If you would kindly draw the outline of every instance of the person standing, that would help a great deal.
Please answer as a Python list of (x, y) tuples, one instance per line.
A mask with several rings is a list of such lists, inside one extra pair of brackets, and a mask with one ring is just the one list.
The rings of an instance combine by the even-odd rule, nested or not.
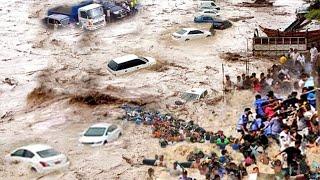
[(225, 76), (226, 80), (224, 83), (223, 81), (224, 85), (224, 91), (227, 92), (231, 92), (232, 91), (234, 87), (233, 88), (234, 85), (232, 81), (231, 80), (229, 75), (227, 75)]
[(297, 141), (295, 142), (295, 146), (288, 147), (276, 155), (275, 154), (275, 158), (281, 154), (284, 153), (288, 154), (287, 155), (287, 163), (288, 167), (292, 167), (297, 165), (297, 162), (301, 156), (301, 152), (299, 148), (301, 144), (301, 142)]
[(311, 47), (310, 51), (311, 59), (310, 59), (312, 64), (316, 63), (316, 61), (318, 57), (318, 51), (316, 47), (315, 48), (315, 44), (312, 44)]
[(297, 62), (299, 62), (302, 66), (303, 68), (305, 64), (305, 56), (301, 53), (300, 52), (297, 58)]
[(294, 63), (296, 62), (299, 55), (297, 48), (296, 50), (295, 48), (292, 54), (292, 59)]
[(249, 115), (252, 114), (251, 109), (249, 108), (245, 108), (244, 112), (241, 116), (238, 122), (237, 127), (237, 131), (241, 133), (243, 135), (248, 132), (247, 125), (249, 121)]

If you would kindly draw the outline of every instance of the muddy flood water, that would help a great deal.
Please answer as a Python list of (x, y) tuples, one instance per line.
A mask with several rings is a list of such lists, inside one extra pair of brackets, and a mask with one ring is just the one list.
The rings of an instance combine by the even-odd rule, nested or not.
[[(227, 97), (228, 101), (221, 99), (223, 73), (221, 67), (224, 63), (224, 75), (228, 74), (233, 78), (245, 72), (245, 61), (228, 61), (222, 57), (226, 52), (240, 53), (250, 60), (249, 67), (251, 72), (264, 72), (276, 59), (252, 57), (250, 53), (254, 29), (261, 25), (273, 28), (287, 27), (295, 17), (295, 8), (303, 4), (302, 0), (276, 0), (273, 7), (250, 8), (237, 6), (238, 0), (218, 0), (221, 7), (221, 16), (227, 19), (235, 19), (231, 28), (221, 31), (217, 30), (214, 36), (203, 39), (185, 42), (175, 42), (171, 37), (172, 33), (183, 27), (195, 27), (209, 31), (210, 24), (194, 24), (193, 19), (197, 5), (197, 1), (187, 0), (141, 0), (142, 8), (136, 16), (113, 23), (94, 32), (85, 32), (75, 27), (58, 30), (48, 30), (39, 22), (49, 8), (66, 3), (62, 0), (11, 0), (0, 4), (1, 27), (0, 32), (0, 146), (0, 179), (138, 179), (146, 179), (148, 166), (132, 166), (123, 160), (122, 155), (138, 161), (144, 157), (153, 158), (155, 154), (164, 154), (169, 165), (176, 160), (184, 161), (186, 155), (195, 148), (202, 148), (206, 153), (216, 149), (210, 144), (180, 142), (161, 149), (158, 139), (151, 137), (151, 127), (122, 121), (124, 111), (119, 107), (126, 103), (140, 104), (149, 109), (172, 114), (182, 119), (193, 120), (206, 129), (215, 131), (222, 129), (226, 135), (239, 136), (236, 132), (236, 123), (244, 108), (252, 105), (254, 97), (251, 91), (237, 92)], [(48, 144), (66, 155), (71, 163), (67, 170), (42, 176), (32, 173), (29, 168), (18, 164), (6, 165), (3, 158), (14, 149), (32, 143)], [(91, 125), (98, 122), (115, 123), (123, 128), (123, 136), (118, 140), (103, 146), (94, 148), (80, 145), (78, 140), (82, 132)], [(153, 57), (158, 61), (156, 66), (121, 76), (114, 76), (106, 70), (107, 61), (129, 53)], [(175, 102), (185, 90), (198, 87), (208, 89), (208, 95), (205, 100), (194, 103), (188, 103), (182, 108), (176, 107)], [(159, 179), (176, 179), (169, 176), (166, 170), (155, 166), (155, 176)], [(197, 170), (190, 170), (190, 176), (200, 179), (205, 179)], [(88, 104), (85, 100), (89, 96), (99, 99), (93, 104)], [(261, 166), (260, 172), (273, 173), (272, 168)], [(274, 154), (280, 150), (276, 145), (269, 153)], [(241, 155), (234, 152), (233, 158), (238, 161)], [(218, 102), (210, 103), (206, 102), (215, 98)], [(316, 154), (311, 156), (320, 159)], [(67, 3), (77, 2), (72, 0)]]

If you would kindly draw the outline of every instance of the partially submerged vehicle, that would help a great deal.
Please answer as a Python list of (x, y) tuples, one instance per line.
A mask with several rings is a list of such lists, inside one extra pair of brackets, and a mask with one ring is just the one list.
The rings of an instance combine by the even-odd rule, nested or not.
[(122, 7), (117, 5), (113, 2), (105, 0), (100, 0), (96, 2), (100, 4), (101, 4), (103, 8), (104, 12), (106, 16), (107, 19), (108, 14), (108, 10), (110, 13), (110, 18), (113, 19), (121, 19), (127, 16), (128, 14), (128, 12)]
[(182, 94), (181, 98), (187, 102), (190, 101), (194, 101), (199, 100), (203, 98), (208, 95), (208, 91), (206, 89), (202, 88), (194, 88), (192, 89), (187, 91)]
[(182, 41), (190, 41), (188, 40), (203, 38), (212, 36), (212, 33), (208, 31), (204, 30), (202, 30), (194, 28), (184, 28), (172, 34), (172, 38), (175, 40)]
[(86, 30), (95, 30), (102, 27), (106, 25), (105, 16), (103, 10), (102, 5), (93, 3), (89, 0), (88, 1), (84, 1), (78, 4), (58, 6), (54, 8), (48, 10), (48, 16), (53, 15), (64, 15), (69, 17), (69, 21), (72, 23), (76, 23), (77, 24), (82, 28)]
[(24, 146), (16, 149), (5, 157), (5, 163), (22, 163), (27, 166), (25, 167), (30, 167), (31, 172), (36, 172), (41, 174), (45, 174), (59, 170), (63, 170), (67, 168), (68, 167), (70, 163), (65, 155), (57, 151), (50, 146), (41, 144), (31, 144), (33, 145)]
[(79, 140), (80, 143), (85, 145), (98, 146), (106, 144), (116, 140), (122, 135), (122, 128), (114, 124), (104, 123), (101, 123), (93, 125), (86, 130), (82, 135)]
[(232, 23), (228, 20), (214, 19), (214, 22), (213, 20), (212, 24), (210, 28), (210, 32), (211, 31), (215, 29), (223, 30), (231, 27), (232, 25)]
[(214, 3), (216, 2), (210, 1), (199, 1), (198, 4), (198, 9), (209, 9), (214, 10), (212, 9), (219, 10), (222, 9)]
[(156, 64), (156, 60), (154, 58), (150, 57), (143, 57), (132, 54), (131, 54), (116, 58), (108, 62), (107, 67), (108, 71), (112, 73), (114, 75), (120, 75), (135, 71), (141, 69), (151, 66)]
[(197, 23), (208, 23), (221, 22), (222, 20), (216, 18), (216, 17), (209, 15), (198, 15), (200, 16), (195, 16), (194, 18), (194, 22)]
[(43, 23), (49, 28), (61, 28), (68, 27), (70, 23), (70, 18), (68, 16), (60, 14), (53, 14), (48, 16), (43, 19)]

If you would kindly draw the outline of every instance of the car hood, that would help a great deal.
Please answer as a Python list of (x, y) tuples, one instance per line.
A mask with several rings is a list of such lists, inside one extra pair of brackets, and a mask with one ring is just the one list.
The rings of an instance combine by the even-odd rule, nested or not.
[(82, 136), (81, 138), (80, 136), (79, 142), (82, 143), (95, 143), (100, 142), (105, 140), (104, 136), (98, 136), (100, 137), (95, 136), (97, 137)]
[(176, 36), (181, 37), (184, 36), (175, 32), (171, 34), (173, 35), (171, 36)]

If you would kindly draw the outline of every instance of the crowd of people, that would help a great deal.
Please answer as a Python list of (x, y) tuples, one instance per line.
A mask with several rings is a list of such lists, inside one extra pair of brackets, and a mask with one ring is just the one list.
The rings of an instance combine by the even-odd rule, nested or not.
[(290, 48), (287, 54), (281, 56), (279, 61), (279, 65), (274, 65), (268, 69), (266, 73), (262, 72), (263, 73), (258, 74), (254, 72), (250, 75), (246, 74), (242, 74), (237, 76), (235, 81), (232, 81), (230, 76), (226, 75), (223, 83), (225, 92), (232, 92), (235, 90), (252, 90), (257, 93), (265, 94), (267, 92), (271, 90), (278, 94), (283, 94), (292, 90), (288, 88), (293, 84), (292, 89), (298, 90), (303, 87), (305, 81), (314, 81), (310, 75), (314, 66), (318, 67), (316, 71), (320, 71), (320, 65), (317, 60), (319, 56), (319, 53), (315, 45), (312, 45), (310, 52), (310, 61), (306, 61), (304, 54), (297, 51), (297, 49)]
[[(303, 179), (316, 179), (320, 178), (320, 165), (316, 162), (307, 161), (307, 150), (313, 150), (316, 154), (319, 150), (320, 140), (320, 122), (316, 110), (316, 91), (313, 80), (308, 69), (304, 56), (297, 52), (298, 51), (291, 48), (285, 60), (280, 60), (280, 65), (274, 65), (266, 71), (268, 73), (260, 73), (259, 78), (255, 72), (250, 75), (243, 74), (237, 77), (236, 84), (231, 81), (230, 76), (226, 75), (226, 79), (224, 83), (225, 91), (230, 92), (236, 90), (251, 89), (255, 95), (253, 104), (254, 111), (249, 108), (245, 108), (237, 123), (236, 130), (239, 134), (239, 138), (231, 137), (227, 137), (221, 129), (216, 132), (207, 131), (192, 121), (187, 121), (175, 118), (169, 114), (162, 114), (158, 112), (152, 112), (146, 111), (139, 107), (127, 106), (122, 107), (126, 110), (125, 120), (133, 121), (137, 124), (144, 124), (152, 126), (152, 137), (159, 138), (160, 146), (164, 148), (169, 144), (184, 141), (192, 143), (209, 143), (214, 144), (220, 151), (219, 156), (215, 153), (205, 154), (202, 151), (198, 152), (193, 152), (186, 157), (186, 162), (174, 162), (172, 166), (167, 166), (163, 157), (151, 161), (145, 160), (143, 164), (161, 166), (167, 168), (170, 175), (185, 180), (193, 179), (188, 176), (187, 168), (195, 168), (199, 170), (199, 173), (209, 180), (214, 179), (220, 179), (226, 176), (236, 179), (241, 179), (248, 174), (246, 170), (251, 167), (252, 172), (249, 176), (253, 174), (257, 177), (260, 174), (259, 167), (256, 166), (258, 161), (273, 168), (275, 179), (287, 179), (293, 176)], [(232, 158), (226, 147), (230, 146), (232, 151), (236, 151), (242, 153), (243, 157), (242, 161), (236, 163)], [(280, 150), (274, 157), (270, 157), (269, 150), (271, 144), (278, 144)], [(314, 65), (317, 51), (314, 47), (310, 50), (312, 66)], [(155, 172), (150, 169), (151, 175)]]

